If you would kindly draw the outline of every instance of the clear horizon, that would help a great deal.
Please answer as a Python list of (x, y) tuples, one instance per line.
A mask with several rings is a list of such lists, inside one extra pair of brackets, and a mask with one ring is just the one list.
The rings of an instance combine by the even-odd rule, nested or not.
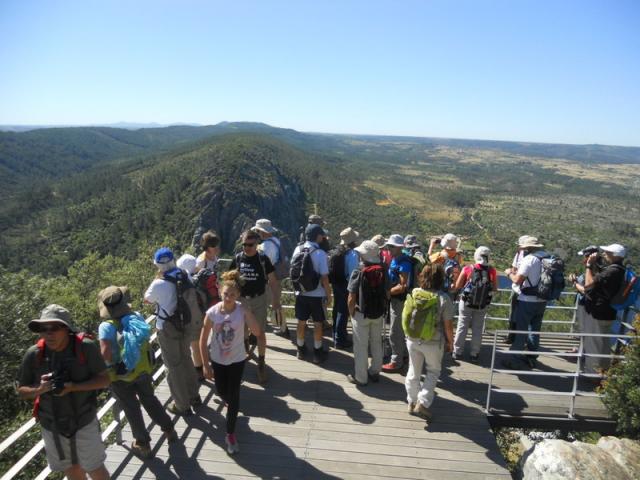
[(159, 0), (92, 2), (69, 0), (53, 3), (7, 0), (0, 4), (0, 63), (4, 74), (0, 79), (0, 125), (77, 125), (131, 123), (177, 123), (216, 124), (222, 121), (254, 121), (305, 132), (450, 138), (545, 143), (640, 146), (640, 1), (623, 0), (613, 3), (597, 1), (476, 1), (338, 2), (243, 1), (232, 4), (194, 0), (182, 3)]

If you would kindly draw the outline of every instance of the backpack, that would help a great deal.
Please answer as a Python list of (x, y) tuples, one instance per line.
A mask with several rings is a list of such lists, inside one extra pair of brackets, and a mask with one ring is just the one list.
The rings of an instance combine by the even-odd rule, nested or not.
[(198, 297), (202, 308), (206, 309), (212, 306), (220, 300), (218, 282), (218, 278), (216, 272), (208, 268), (203, 268), (195, 274), (192, 278), (193, 283), (198, 293)]
[(308, 247), (303, 247), (293, 257), (290, 268), (290, 277), (296, 292), (309, 292), (315, 290), (318, 286), (320, 280), (320, 276), (314, 269), (311, 255), (314, 250)]
[(559, 299), (561, 293), (565, 287), (564, 269), (565, 267), (563, 260), (554, 255), (539, 251), (531, 254), (541, 261), (541, 273), (540, 280), (536, 286), (532, 286), (521, 289), (521, 292), (525, 295), (534, 295), (541, 299), (549, 301)]
[(340, 245), (329, 252), (328, 269), (328, 276), (330, 284), (346, 284), (347, 280), (345, 276), (345, 257), (347, 250), (344, 245)]
[(365, 318), (376, 319), (381, 317), (386, 313), (387, 305), (385, 282), (385, 272), (383, 266), (378, 263), (373, 265), (365, 266), (361, 268), (361, 274), (358, 298), (359, 302), (359, 311), (363, 314)]
[(466, 306), (476, 309), (483, 309), (491, 303), (493, 291), (492, 283), (489, 277), (489, 267), (485, 266), (474, 266), (473, 271), (462, 292), (462, 298)]
[(416, 288), (407, 296), (402, 315), (402, 327), (405, 335), (409, 337), (427, 341), (432, 339), (435, 333), (438, 320), (439, 306), (439, 299), (436, 293), (418, 288)]
[(119, 380), (130, 381), (136, 378), (143, 373), (151, 373), (153, 366), (153, 359), (151, 350), (149, 344), (149, 340), (151, 333), (151, 328), (138, 313), (133, 312), (125, 315), (118, 320), (112, 319), (106, 321), (114, 326), (120, 335), (118, 343), (120, 347), (120, 363), (114, 366), (115, 368), (109, 370), (109, 374), (112, 380)]
[(640, 283), (637, 276), (630, 265), (625, 270), (625, 275), (619, 291), (611, 298), (610, 305), (614, 310), (622, 311), (635, 304), (638, 299), (640, 292)]
[(445, 275), (444, 282), (443, 291), (448, 292), (454, 287), (455, 283), (454, 273), (456, 269), (460, 272), (460, 265), (458, 261), (454, 259), (448, 258), (443, 262), (443, 267)]
[(184, 332), (186, 327), (191, 323), (192, 319), (201, 318), (204, 314), (198, 302), (198, 295), (194, 286), (185, 270), (175, 269), (165, 273), (163, 279), (175, 285), (177, 296), (177, 303), (176, 308), (173, 314), (169, 316), (165, 310), (165, 317), (160, 317), (172, 324), (179, 332)]
[(289, 250), (285, 245), (285, 238), (283, 237), (277, 241), (271, 237), (264, 240), (264, 242), (270, 242), (274, 244), (278, 249), (278, 257), (276, 263), (273, 265), (275, 269), (274, 273), (277, 279), (281, 280), (289, 278), (290, 270), (290, 259), (287, 253)]

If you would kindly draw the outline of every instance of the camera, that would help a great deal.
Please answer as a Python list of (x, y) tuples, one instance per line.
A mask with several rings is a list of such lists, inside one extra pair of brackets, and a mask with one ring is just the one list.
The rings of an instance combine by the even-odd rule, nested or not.
[(70, 382), (70, 372), (65, 366), (61, 366), (51, 373), (51, 380), (52, 386), (51, 393), (55, 395), (61, 394), (65, 387), (65, 383)]

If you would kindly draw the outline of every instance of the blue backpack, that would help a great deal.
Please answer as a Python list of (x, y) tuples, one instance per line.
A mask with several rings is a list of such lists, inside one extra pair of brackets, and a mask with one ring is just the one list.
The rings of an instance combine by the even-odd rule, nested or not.
[(611, 307), (616, 310), (621, 311), (626, 309), (635, 304), (638, 299), (640, 292), (640, 283), (637, 276), (631, 267), (632, 266), (627, 266), (622, 284), (618, 292), (611, 300)]

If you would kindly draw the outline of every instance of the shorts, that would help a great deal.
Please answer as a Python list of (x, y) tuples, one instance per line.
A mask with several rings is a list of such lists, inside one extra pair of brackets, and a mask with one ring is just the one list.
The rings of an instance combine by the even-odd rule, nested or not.
[(325, 311), (323, 305), (324, 297), (312, 297), (299, 295), (295, 297), (295, 316), (298, 321), (306, 321), (310, 318), (312, 318), (314, 322), (320, 323), (325, 321)]
[[(101, 467), (106, 459), (105, 445), (102, 441), (100, 427), (97, 418), (87, 425), (79, 429), (75, 435), (76, 448), (78, 463), (86, 472), (91, 472)], [(42, 435), (44, 442), (47, 461), (49, 466), (52, 471), (60, 472), (64, 471), (72, 466), (71, 457), (71, 439), (59, 434), (60, 442), (65, 459), (61, 460), (58, 453), (53, 432), (42, 428)]]
[(261, 295), (254, 297), (241, 297), (239, 300), (243, 307), (251, 311), (256, 319), (258, 324), (264, 333), (265, 329), (266, 331), (268, 311), (267, 313), (268, 304), (266, 292)]

